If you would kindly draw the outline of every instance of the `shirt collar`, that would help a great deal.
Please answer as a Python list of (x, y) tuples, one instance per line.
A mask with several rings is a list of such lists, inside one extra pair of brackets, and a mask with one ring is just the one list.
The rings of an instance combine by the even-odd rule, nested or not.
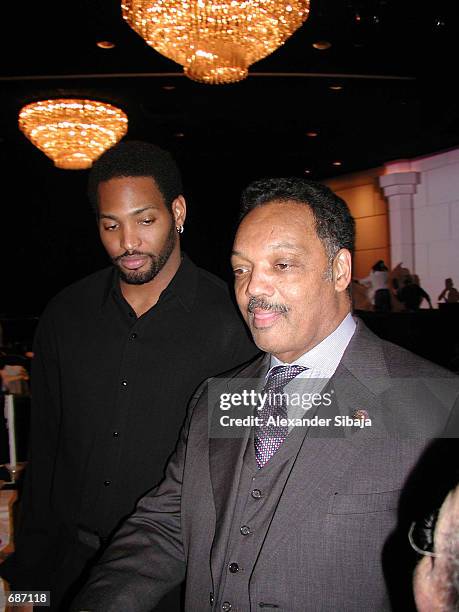
[(337, 368), (346, 348), (355, 332), (356, 324), (350, 312), (347, 315), (334, 331), (318, 344), (309, 351), (305, 353), (293, 362), (293, 364), (287, 364), (279, 360), (272, 354), (269, 372), (274, 366), (283, 365), (299, 365), (307, 368), (314, 377), (329, 378), (333, 375)]
[[(196, 294), (198, 279), (198, 269), (186, 254), (182, 253), (182, 258), (181, 263), (176, 273), (166, 288), (161, 294), (159, 301), (171, 294), (175, 296), (186, 310), (190, 311), (193, 306)], [(102, 306), (105, 305), (110, 295), (114, 295), (118, 298), (122, 298), (119, 282), (119, 273), (114, 265), (112, 271), (108, 276), (107, 282), (103, 296)]]

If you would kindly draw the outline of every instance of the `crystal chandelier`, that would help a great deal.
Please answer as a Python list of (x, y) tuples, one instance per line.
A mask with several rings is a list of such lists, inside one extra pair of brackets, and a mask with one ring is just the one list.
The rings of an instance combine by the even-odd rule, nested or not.
[(229, 83), (243, 79), (248, 75), (248, 66), (273, 52), (286, 41), (288, 37), (302, 25), (309, 15), (310, 0), (122, 0), (122, 15), (131, 27), (152, 47), (160, 53), (182, 65), (187, 76), (196, 81), (211, 84)]
[(107, 149), (114, 145), (127, 133), (128, 119), (125, 113), (112, 105), (96, 101), (81, 99), (52, 99), (31, 103), (22, 108), (19, 114), (19, 128), (34, 145), (52, 159), (58, 168), (67, 169), (82, 169), (89, 168), (96, 159)]

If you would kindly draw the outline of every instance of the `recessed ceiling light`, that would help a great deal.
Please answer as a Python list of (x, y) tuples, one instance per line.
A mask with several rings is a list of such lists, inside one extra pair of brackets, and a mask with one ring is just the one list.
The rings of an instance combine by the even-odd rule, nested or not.
[(324, 40), (320, 40), (313, 43), (312, 44), (313, 47), (318, 50), (326, 50), (328, 49), (332, 46), (331, 42)]
[(173, 85), (165, 85), (161, 88), (166, 91), (172, 91), (176, 89), (177, 88)]
[(332, 85), (328, 88), (331, 90), (335, 91), (339, 91), (343, 89), (343, 86), (341, 85)]
[(309, 175), (311, 172), (311, 170), (307, 168), (305, 169), (304, 170), (304, 174)]
[(112, 42), (107, 40), (101, 40), (103, 41), (99, 41), (96, 43), (99, 48), (104, 49), (111, 49), (115, 47), (116, 46), (115, 43)]
[(318, 132), (315, 130), (311, 130), (307, 132), (306, 131), (306, 136), (313, 138), (318, 136)]
[(186, 135), (182, 132), (177, 132), (176, 134), (175, 132), (175, 137), (178, 138), (182, 138)]
[(342, 164), (342, 162), (338, 160), (334, 161), (332, 163), (333, 166), (341, 166)]

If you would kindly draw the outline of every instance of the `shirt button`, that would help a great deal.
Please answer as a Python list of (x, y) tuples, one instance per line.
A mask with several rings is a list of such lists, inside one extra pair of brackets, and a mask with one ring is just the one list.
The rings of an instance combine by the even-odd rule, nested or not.
[(209, 594), (210, 603), (211, 607), (214, 603), (214, 594), (212, 593)]
[(104, 484), (104, 486), (108, 487), (111, 483), (111, 481), (109, 480), (105, 480), (103, 484)]
[(258, 489), (253, 489), (251, 493), (251, 494), (254, 499), (258, 499), (262, 497), (262, 494), (260, 490)]
[(128, 383), (126, 380), (123, 380), (121, 384), (122, 384), (123, 387), (127, 387)]
[(229, 566), (229, 571), (234, 574), (238, 572), (239, 570), (239, 565), (236, 563), (230, 563)]
[(131, 334), (130, 338), (132, 339), (136, 339), (138, 335), (137, 336), (137, 332), (136, 334), (135, 332)]
[(114, 431), (112, 435), (113, 435), (113, 437), (117, 438), (119, 436), (119, 432), (118, 431)]
[(251, 530), (249, 526), (243, 525), (240, 529), (241, 534), (245, 536), (249, 535), (251, 532)]
[(228, 612), (232, 609), (232, 605), (228, 602), (224, 601), (221, 608), (223, 612)]

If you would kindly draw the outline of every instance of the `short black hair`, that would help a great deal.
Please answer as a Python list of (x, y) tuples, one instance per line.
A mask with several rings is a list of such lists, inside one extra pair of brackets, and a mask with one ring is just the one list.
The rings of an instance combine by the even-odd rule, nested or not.
[(132, 140), (120, 142), (102, 154), (93, 165), (90, 172), (88, 182), (88, 196), (97, 213), (97, 191), (100, 183), (117, 177), (152, 177), (164, 198), (166, 207), (171, 210), (173, 200), (183, 193), (183, 189), (181, 175), (177, 165), (170, 153), (153, 144), (145, 142)]
[(323, 244), (331, 261), (341, 248), (345, 248), (353, 254), (355, 243), (355, 222), (345, 201), (323, 184), (297, 177), (259, 179), (251, 183), (242, 193), (240, 221), (251, 211), (256, 208), (275, 201), (292, 201), (307, 205), (314, 216), (316, 232)]

